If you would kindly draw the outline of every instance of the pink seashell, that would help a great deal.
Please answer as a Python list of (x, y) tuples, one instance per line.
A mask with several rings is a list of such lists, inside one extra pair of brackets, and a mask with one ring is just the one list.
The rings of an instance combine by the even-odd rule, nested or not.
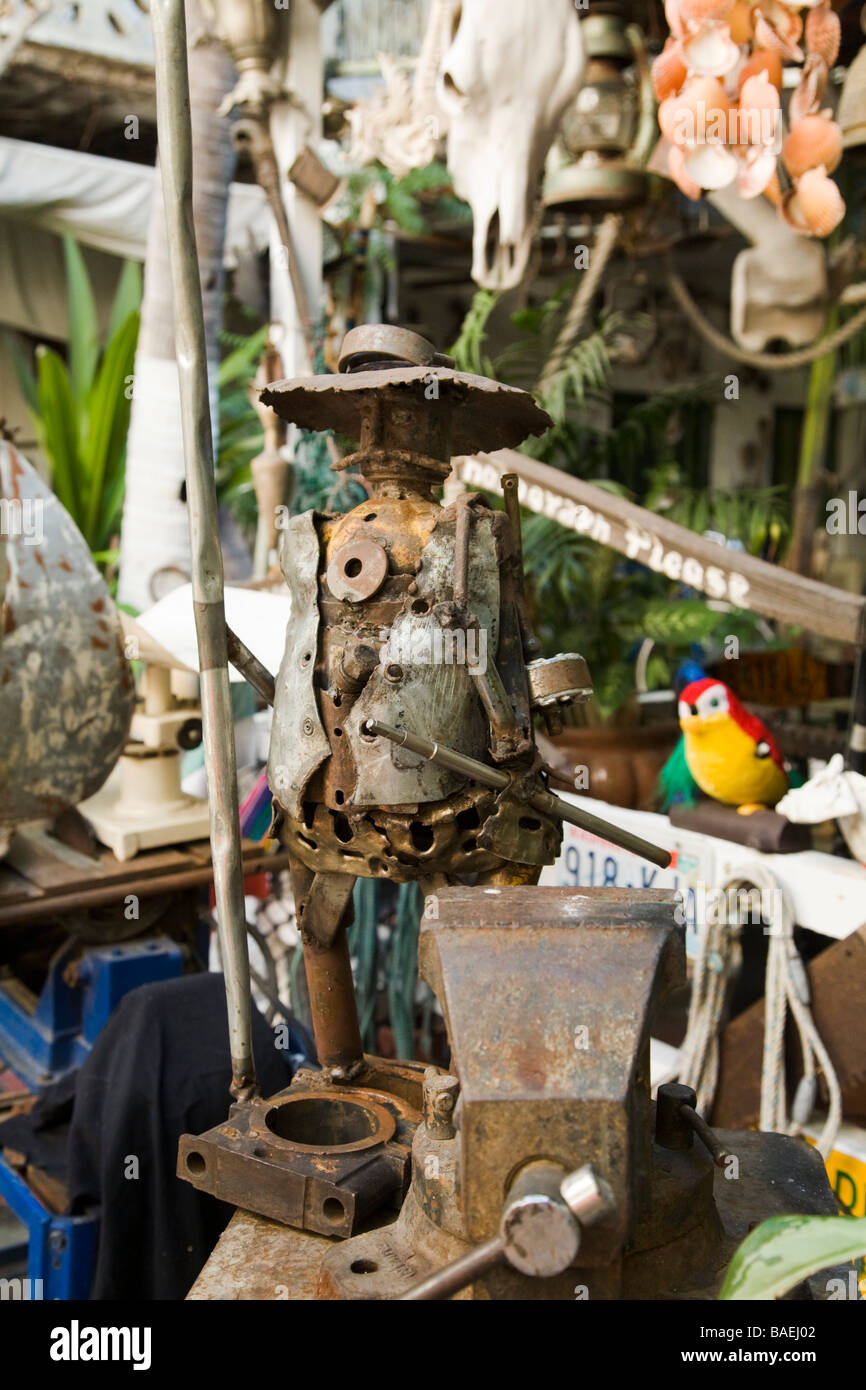
[(844, 217), (846, 207), (837, 185), (820, 168), (808, 171), (800, 180), (796, 188), (791, 190), (783, 197), (780, 207), (780, 213), (788, 225), (801, 233), (822, 237), (829, 235)]
[(712, 20), (698, 25), (688, 24), (688, 36), (682, 42), (682, 54), (687, 67), (691, 73), (697, 76), (715, 77), (724, 75), (732, 69), (740, 59), (740, 50), (731, 39), (727, 25)]
[(782, 159), (791, 178), (796, 181), (808, 171), (820, 166), (829, 174), (837, 167), (842, 157), (843, 147), (843, 136), (841, 128), (833, 121), (822, 115), (812, 114), (803, 117), (791, 130), (782, 146)]
[(802, 216), (797, 197), (797, 189), (791, 189), (782, 196), (779, 211), (784, 222), (793, 229), (803, 234), (809, 234), (809, 229)]
[(822, 239), (827, 236), (841, 223), (846, 211), (846, 205), (837, 184), (829, 178), (823, 167), (808, 170), (798, 181), (796, 191), (797, 212), (802, 218), (811, 234)]
[(793, 126), (807, 116), (818, 112), (824, 93), (828, 77), (828, 66), (819, 54), (808, 54), (801, 72), (800, 82), (791, 95), (788, 111), (789, 122)]
[(733, 8), (735, 0), (679, 0), (679, 8), (681, 17), (687, 24), (691, 22), (700, 23), (707, 21), (724, 21)]
[(812, 9), (807, 16), (805, 25), (804, 40), (807, 53), (819, 55), (830, 68), (836, 60), (839, 53), (841, 34), (841, 22), (839, 16), (828, 6), (822, 5), (818, 8)]
[(751, 147), (740, 162), (740, 168), (737, 178), (737, 190), (744, 199), (756, 197), (765, 192), (771, 182), (776, 176), (776, 154), (771, 150)]
[(702, 191), (700, 185), (686, 175), (684, 164), (684, 151), (673, 145), (669, 150), (668, 169), (669, 175), (683, 194), (691, 200), (696, 200), (700, 198)]
[(751, 42), (754, 21), (752, 7), (748, 0), (735, 0), (734, 6), (727, 20), (731, 38), (736, 44), (740, 45)]
[(663, 50), (653, 61), (651, 72), (654, 91), (659, 102), (676, 93), (683, 87), (687, 77), (687, 70), (681, 54), (679, 41), (669, 37)]
[(770, 79), (769, 74), (765, 69), (757, 73), (747, 77), (740, 88), (740, 104), (762, 110), (776, 111), (780, 109), (780, 97), (777, 89)]
[(711, 141), (723, 144), (727, 136), (727, 124), (730, 106), (722, 84), (713, 77), (693, 77), (678, 95), (667, 99), (659, 108), (659, 121), (662, 132), (672, 144), (682, 146)]
[(679, 0), (664, 0), (665, 17), (671, 33), (675, 38), (680, 39), (684, 36), (684, 23), (681, 16), (679, 6)]
[(777, 90), (781, 90), (783, 79), (781, 55), (774, 51), (757, 49), (743, 65), (738, 75), (738, 84), (741, 90), (743, 85), (749, 78), (762, 72), (766, 72), (770, 80)]
[(779, 94), (765, 70), (746, 79), (742, 87), (740, 102), (732, 132), (739, 145), (773, 146), (776, 150), (780, 146), (782, 125)]
[(685, 142), (681, 124), (678, 120), (679, 107), (678, 102), (678, 97), (672, 96), (663, 101), (659, 106), (657, 116), (660, 129), (664, 137), (673, 145)]
[(704, 189), (716, 190), (729, 186), (737, 178), (739, 162), (734, 154), (723, 145), (714, 144), (692, 146), (685, 152), (683, 166), (684, 175)]
[(797, 14), (783, 9), (777, 0), (766, 0), (767, 8), (772, 4), (772, 18), (760, 7), (755, 7), (755, 42), (757, 47), (771, 50), (794, 61), (803, 61), (804, 55), (797, 42), (802, 31), (802, 22)]

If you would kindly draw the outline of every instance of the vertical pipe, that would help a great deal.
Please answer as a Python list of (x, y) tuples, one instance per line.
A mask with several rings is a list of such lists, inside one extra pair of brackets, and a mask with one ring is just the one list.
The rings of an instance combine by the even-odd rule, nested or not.
[(192, 207), (192, 146), (184, 0), (153, 0), (151, 7), (155, 49), (158, 142), (166, 220), (173, 296), (192, 561), (192, 590), (199, 659), (205, 762), (207, 773), (215, 893), (226, 990), (233, 1079), (231, 1090), (237, 1100), (249, 1099), (257, 1084), (252, 1053), (250, 985), (243, 893), (243, 882), (234, 735), (228, 676), (222, 561), (219, 540), (203, 311)]
[(501, 482), (504, 498), (504, 505), (511, 527), (521, 575), (523, 570), (522, 532), (518, 491), (519, 478), (516, 473), (510, 472), (502, 475)]
[(363, 1052), (345, 923), (341, 923), (331, 945), (323, 946), (307, 935), (302, 936), (304, 961), (317, 1054), (321, 1067), (335, 1079), (353, 1076), (363, 1061)]
[(290, 873), (297, 921), (301, 936), (311, 1018), (319, 1064), (335, 1080), (346, 1079), (355, 1074), (363, 1062), (363, 1050), (346, 928), (352, 921), (352, 903), (350, 899), (329, 945), (324, 945), (305, 929), (304, 922), (308, 898), (313, 887), (314, 873), (293, 857), (290, 861)]

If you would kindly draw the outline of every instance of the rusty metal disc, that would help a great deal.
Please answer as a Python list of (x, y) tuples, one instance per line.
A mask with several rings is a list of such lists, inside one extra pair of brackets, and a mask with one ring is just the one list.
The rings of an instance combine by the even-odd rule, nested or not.
[(543, 434), (553, 423), (528, 392), (476, 375), (456, 371), (435, 365), (402, 367), (285, 380), (272, 383), (261, 392), (261, 400), (283, 418), (309, 430), (334, 429), (352, 439), (360, 440), (362, 409), (368, 408), (371, 397), (377, 398), (385, 415), (394, 410), (416, 409), (422, 421), (428, 416), (432, 400), (440, 400), (451, 410), (450, 456), (514, 447), (529, 435)]
[(382, 546), (368, 539), (358, 539), (342, 545), (332, 557), (327, 570), (327, 581), (330, 591), (336, 598), (353, 602), (359, 602), (369, 598), (378, 591), (387, 576), (388, 570), (388, 556)]

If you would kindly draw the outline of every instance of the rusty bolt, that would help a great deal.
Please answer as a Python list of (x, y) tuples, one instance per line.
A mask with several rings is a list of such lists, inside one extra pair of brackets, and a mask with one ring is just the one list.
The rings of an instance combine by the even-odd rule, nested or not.
[(437, 1141), (452, 1139), (455, 1135), (454, 1114), (460, 1089), (458, 1079), (451, 1075), (438, 1073), (434, 1068), (428, 1068), (425, 1073), (423, 1090), (424, 1104), (424, 1119), (428, 1137)]
[(344, 652), (341, 662), (341, 673), (348, 687), (354, 691), (361, 690), (378, 663), (379, 657), (375, 649), (366, 644), (361, 643)]
[(402, 666), (397, 663), (390, 663), (385, 668), (384, 674), (386, 679), (392, 683), (399, 683), (404, 678), (404, 671)]
[(304, 734), (308, 735), (312, 735), (314, 731), (314, 724), (312, 719), (308, 717), (303, 720), (303, 725), (302, 725)]

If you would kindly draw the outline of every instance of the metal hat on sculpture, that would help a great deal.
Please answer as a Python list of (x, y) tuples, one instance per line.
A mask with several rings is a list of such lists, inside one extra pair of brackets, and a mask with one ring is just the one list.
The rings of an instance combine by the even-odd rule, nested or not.
[(602, 13), (595, 11), (580, 21), (589, 60), (585, 82), (561, 119), (558, 136), (548, 158), (544, 189), (544, 206), (555, 211), (617, 211), (643, 202), (647, 195), (647, 177), (642, 167), (656, 139), (655, 105), (643, 38), (636, 26), (626, 26), (623, 16), (614, 6), (602, 7)]

